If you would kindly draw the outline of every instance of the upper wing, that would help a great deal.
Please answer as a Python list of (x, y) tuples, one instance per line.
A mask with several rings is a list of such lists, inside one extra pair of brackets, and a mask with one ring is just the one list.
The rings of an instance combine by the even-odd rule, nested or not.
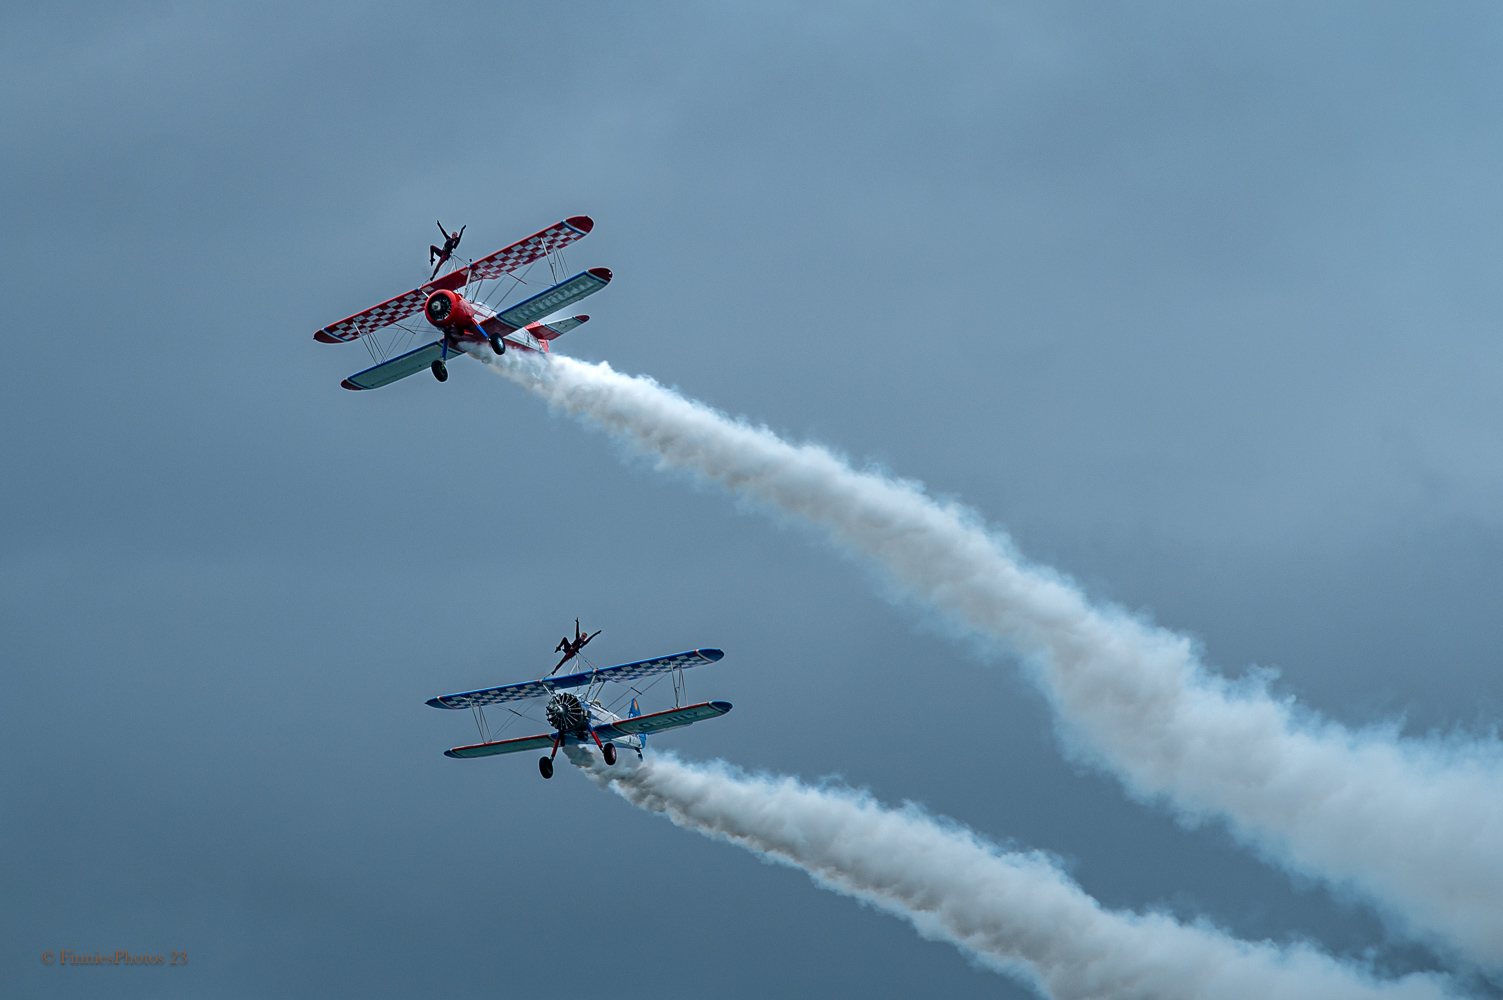
[(722, 659), (724, 654), (720, 649), (707, 648), (687, 651), (682, 653), (554, 678), (548, 678), (492, 688), (441, 696), (428, 700), (427, 704), (436, 708), (461, 709), (509, 702), (544, 696), (555, 690), (583, 686), (597, 680), (623, 682)]
[(471, 280), (487, 280), (496, 278), (535, 261), (582, 238), (593, 229), (593, 221), (587, 216), (574, 216), (503, 249), (476, 261), (467, 269)]
[(565, 220), (462, 268), (441, 276), (418, 288), (328, 326), (315, 333), (315, 340), (328, 343), (347, 342), (411, 316), (421, 308), (433, 291), (441, 289), (456, 290), (475, 280), (496, 278), (528, 264), (585, 236), (593, 227), (593, 221), (588, 216), (576, 216)]
[(426, 704), (436, 708), (461, 709), (498, 704), (544, 696), (550, 693), (552, 689), (539, 680), (437, 697), (428, 700)]
[(621, 720), (595, 728), (595, 732), (604, 740), (636, 734), (648, 734), (685, 726), (728, 713), (733, 706), (728, 702), (716, 701)]
[(442, 288), (453, 289), (462, 286), (464, 282), (451, 280), (461, 273), (456, 271), (445, 275), (416, 289), (377, 305), (317, 331), (313, 336), (316, 341), (328, 343), (348, 342), (402, 320), (419, 311), (433, 291)]
[(721, 660), (725, 655), (722, 650), (715, 648), (704, 648), (652, 659), (613, 666), (596, 671), (586, 671), (549, 680), (553, 687), (576, 687), (586, 685), (597, 679), (623, 683), (628, 681)]

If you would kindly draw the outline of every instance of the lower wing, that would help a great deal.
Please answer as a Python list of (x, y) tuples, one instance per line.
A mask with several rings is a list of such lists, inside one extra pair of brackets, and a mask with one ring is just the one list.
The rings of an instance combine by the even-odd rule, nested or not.
[(715, 701), (621, 720), (594, 728), (596, 732), (603, 740), (623, 736), (654, 733), (690, 725), (696, 722), (722, 716), (731, 710), (732, 704), (722, 701)]
[[(443, 354), (442, 341), (435, 341), (350, 376), (342, 381), (342, 388), (358, 390), (372, 389), (381, 387), (429, 368), (435, 360), (440, 360)], [(451, 357), (462, 352), (451, 347), (448, 352)]]
[(462, 759), (512, 753), (536, 749), (552, 748), (555, 735), (542, 735), (489, 743), (459, 747), (445, 751), (446, 756)]
[[(731, 710), (732, 704), (722, 701), (716, 701), (625, 719), (595, 727), (594, 732), (603, 741), (634, 735), (654, 733), (687, 726), (699, 721), (722, 716)], [(557, 735), (550, 734), (458, 747), (445, 751), (446, 756), (463, 759), (505, 754), (552, 747)], [(567, 743), (586, 742), (573, 735), (565, 737)]]

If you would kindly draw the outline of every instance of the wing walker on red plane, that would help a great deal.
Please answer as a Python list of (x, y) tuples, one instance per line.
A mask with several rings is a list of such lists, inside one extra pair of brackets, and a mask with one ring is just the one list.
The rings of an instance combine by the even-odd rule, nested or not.
[[(465, 353), (484, 361), (503, 354), (510, 347), (546, 353), (551, 341), (590, 319), (587, 315), (548, 319), (604, 287), (612, 280), (611, 270), (598, 266), (564, 279), (562, 249), (589, 234), (595, 223), (587, 216), (573, 216), (501, 250), (438, 275), (445, 262), (454, 258), (464, 228), (445, 234), (445, 246), (430, 246), (430, 263), (437, 260), (433, 279), (417, 288), (318, 330), (313, 339), (324, 343), (363, 342), (377, 363), (343, 380), (343, 388), (358, 390), (379, 388), (428, 368), (439, 382), (448, 380), (447, 359)], [(526, 282), (523, 277), (534, 263), (547, 257), (556, 284), (514, 305), (502, 307), (508, 294)], [(392, 356), (393, 351), (412, 342), (403, 336), (420, 337), (423, 327), (411, 325), (411, 317), (421, 311), (428, 324), (439, 332), (438, 340)], [(486, 301), (504, 292), (494, 306)], [(499, 281), (505, 277), (513, 280), (509, 288)], [(486, 282), (498, 282), (487, 290)]]

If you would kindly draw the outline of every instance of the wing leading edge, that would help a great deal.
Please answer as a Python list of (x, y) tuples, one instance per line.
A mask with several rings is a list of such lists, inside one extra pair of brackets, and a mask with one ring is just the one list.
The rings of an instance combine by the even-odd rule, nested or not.
[(547, 695), (556, 690), (584, 686), (596, 680), (623, 682), (721, 660), (725, 656), (721, 649), (705, 648), (591, 671), (436, 697), (425, 702), (432, 707), (457, 710), (523, 700)]

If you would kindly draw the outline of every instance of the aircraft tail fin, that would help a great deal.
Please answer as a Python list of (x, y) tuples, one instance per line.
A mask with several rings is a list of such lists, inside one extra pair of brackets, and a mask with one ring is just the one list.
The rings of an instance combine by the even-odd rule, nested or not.
[[(635, 718), (642, 715), (637, 699), (633, 698), (628, 713), (627, 718)], [(638, 734), (641, 741), (641, 745), (645, 750), (646, 738), (646, 734)]]

